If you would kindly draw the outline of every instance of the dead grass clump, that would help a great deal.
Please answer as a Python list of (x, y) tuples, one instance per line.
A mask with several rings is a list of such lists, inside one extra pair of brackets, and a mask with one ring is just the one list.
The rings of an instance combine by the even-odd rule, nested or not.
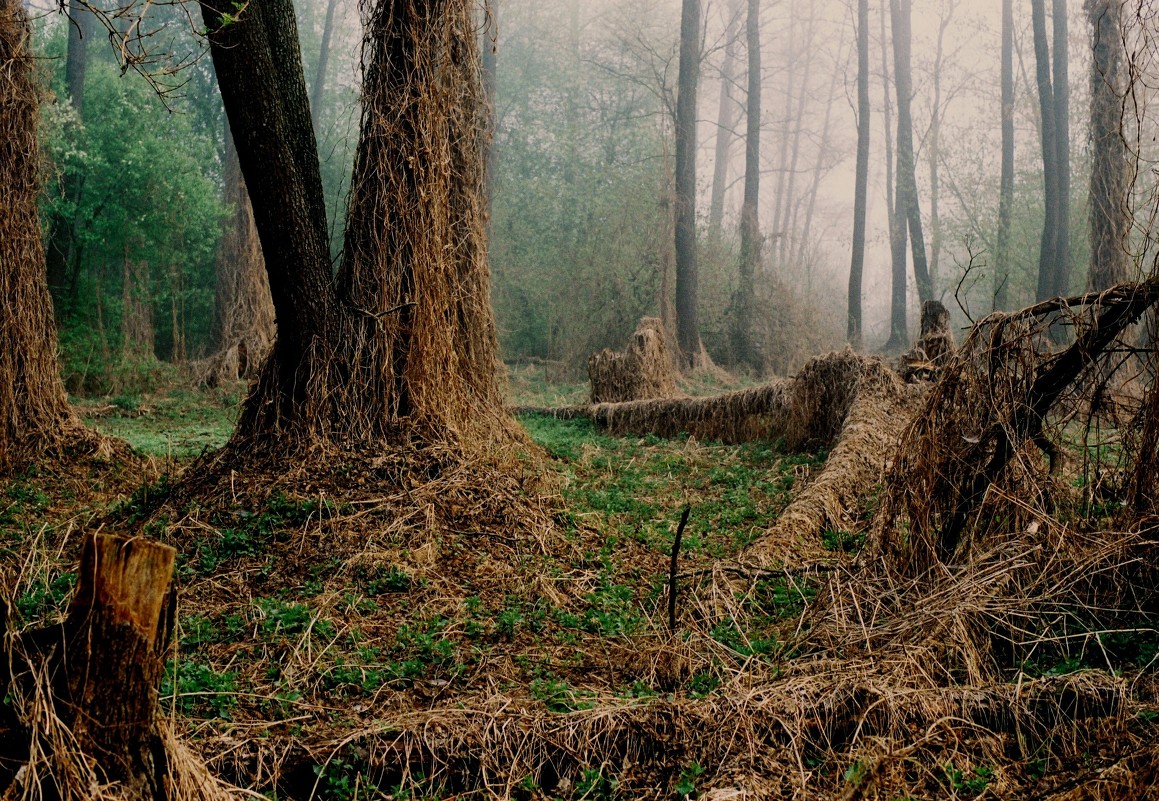
[[(1047, 302), (1010, 315), (994, 314), (975, 326), (965, 343), (944, 368), (922, 411), (907, 434), (882, 497), (881, 512), (872, 530), (876, 550), (890, 553), (904, 570), (918, 573), (935, 563), (961, 559), (986, 534), (1004, 535), (1056, 516), (1081, 516), (1120, 505), (1125, 477), (1125, 433), (1137, 427), (1138, 402), (1113, 390), (1124, 383), (1119, 375), (1140, 368), (1133, 348), (1120, 336), (1159, 296), (1159, 282), (1120, 286), (1103, 293)], [(1068, 323), (1076, 335), (1072, 344), (1057, 347), (1051, 338)]]
[(866, 361), (855, 393), (836, 440), (822, 469), (783, 511), (772, 528), (746, 551), (744, 559), (763, 565), (780, 564), (786, 561), (786, 555), (801, 542), (819, 543), (826, 531), (853, 533), (860, 528), (866, 500), (877, 487), (896, 448), (901, 435), (919, 409), (928, 385), (904, 383), (888, 368), (876, 361)]
[(591, 356), (588, 361), (588, 372), (591, 383), (590, 403), (599, 403), (632, 401), (671, 397), (675, 392), (675, 361), (661, 321), (657, 318), (645, 317), (638, 325), (626, 349), (622, 353), (606, 349)]

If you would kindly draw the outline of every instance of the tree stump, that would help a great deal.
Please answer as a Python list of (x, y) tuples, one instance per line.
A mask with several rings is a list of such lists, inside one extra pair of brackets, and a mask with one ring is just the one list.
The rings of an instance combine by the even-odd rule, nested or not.
[(134, 801), (167, 801), (174, 798), (216, 797), (216, 785), (201, 768), (196, 787), (185, 786), (184, 777), (192, 775), (189, 756), (164, 729), (159, 707), (158, 687), (175, 617), (171, 580), (176, 552), (171, 547), (143, 539), (94, 534), (84, 542), (75, 595), (64, 623), (4, 639), (10, 671), (3, 687), (12, 700), (5, 712), (5, 740), (22, 740), (33, 745), (21, 749), (27, 768), (8, 774), (0, 798), (83, 798), (92, 793), (86, 782), (111, 785), (112, 797)]
[(624, 352), (617, 352), (607, 349), (592, 355), (588, 361), (588, 370), (591, 383), (590, 403), (611, 403), (671, 397), (675, 392), (675, 373), (663, 325), (659, 319), (646, 317), (642, 319)]

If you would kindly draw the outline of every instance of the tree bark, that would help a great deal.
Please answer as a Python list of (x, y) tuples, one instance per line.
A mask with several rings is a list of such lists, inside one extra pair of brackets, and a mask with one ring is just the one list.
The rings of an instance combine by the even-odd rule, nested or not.
[(1051, 74), (1049, 45), (1046, 29), (1045, 0), (1031, 0), (1033, 33), (1036, 67), (1036, 80), (1039, 98), (1045, 213), (1040, 249), (1038, 280), (1036, 297), (1040, 302), (1053, 296), (1055, 287), (1055, 266), (1058, 254), (1059, 200), (1059, 174), (1054, 93)]
[(916, 180), (911, 107), (912, 93), (911, 58), (911, 0), (891, 0), (891, 15), (894, 55), (895, 86), (897, 95), (897, 192), (911, 246), (914, 273), (921, 303), (933, 298), (933, 289), (928, 270)]
[(738, 362), (757, 368), (758, 356), (752, 342), (752, 306), (754, 294), (754, 277), (759, 267), (761, 255), (761, 241), (758, 210), (759, 206), (761, 108), (761, 71), (760, 0), (747, 0), (746, 38), (747, 52), (747, 85), (744, 200), (742, 206), (740, 226), (741, 245), (738, 289), (733, 336), (733, 348)]
[(868, 0), (858, 0), (857, 54), (858, 58), (857, 89), (858, 136), (855, 175), (855, 196), (851, 263), (848, 292), (847, 340), (855, 348), (860, 349), (862, 342), (862, 285), (865, 251), (869, 157), (870, 153), (871, 115), (869, 96), (869, 42), (868, 29), (869, 21)]
[(697, 367), (702, 349), (699, 327), (696, 209), (697, 90), (699, 81), (701, 5), (699, 0), (683, 0), (682, 8), (676, 122), (675, 235), (677, 337), (685, 368)]
[(93, 440), (68, 405), (56, 357), (57, 337), (45, 273), (45, 260), (38, 212), (40, 159), (37, 133), (40, 93), (33, 79), (35, 62), (29, 48), (28, 20), (19, 0), (0, 0), (0, 194), (5, 198), (0, 224), (0, 475), (16, 472), (44, 451)]
[(956, 3), (951, 0), (944, 15), (940, 19), (936, 43), (936, 50), (933, 74), (933, 88), (934, 92), (927, 148), (930, 174), (930, 231), (931, 235), (929, 269), (931, 285), (936, 285), (939, 272), (940, 259), (943, 243), (943, 235), (940, 214), (940, 184), (939, 180), (942, 107), (942, 76), (944, 60), (945, 35), (956, 10)]
[(1122, 101), (1124, 90), (1123, 69), (1125, 60), (1120, 25), (1123, 0), (1088, 0), (1085, 4), (1092, 30), (1093, 56), (1090, 75), (1090, 125), (1093, 161), (1090, 182), (1090, 210), (1089, 217), (1091, 248), (1088, 289), (1100, 291), (1129, 280), (1128, 240), (1129, 226), (1127, 206), (1130, 183), (1128, 153), (1121, 133)]
[(996, 238), (993, 301), (993, 310), (1005, 310), (1009, 305), (1009, 246), (1014, 187), (1014, 99), (1013, 40), (1013, 0), (1002, 0), (1001, 65), (1001, 171), (998, 216), (998, 229)]

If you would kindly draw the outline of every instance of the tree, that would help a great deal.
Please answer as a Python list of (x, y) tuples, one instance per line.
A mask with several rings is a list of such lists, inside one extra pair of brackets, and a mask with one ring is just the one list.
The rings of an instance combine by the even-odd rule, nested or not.
[[(1060, 161), (1061, 141), (1058, 112), (1067, 105), (1056, 100), (1055, 93), (1060, 88), (1055, 85), (1060, 71), (1057, 65), (1052, 72), (1050, 50), (1046, 27), (1045, 0), (1031, 0), (1037, 86), (1039, 98), (1045, 213), (1040, 249), (1037, 294), (1037, 299), (1041, 301), (1058, 294), (1060, 270), (1065, 261), (1063, 229), (1067, 225), (1063, 212), (1066, 206), (1063, 196), (1064, 188), (1062, 176), (1068, 165)], [(1063, 55), (1058, 52), (1059, 36), (1055, 31), (1055, 62)], [(1057, 29), (1059, 21), (1057, 14), (1054, 20)], [(1065, 76), (1065, 65), (1061, 71)], [(1065, 93), (1065, 86), (1060, 89)], [(1065, 23), (1065, 6), (1063, 19)]]
[(858, 136), (855, 175), (855, 196), (852, 249), (848, 296), (847, 339), (855, 348), (860, 348), (862, 339), (862, 284), (865, 250), (871, 112), (869, 102), (869, 42), (868, 29), (869, 21), (868, 0), (858, 0), (857, 54), (858, 58), (857, 89)]
[(681, 21), (676, 121), (675, 190), (675, 236), (677, 338), (685, 368), (693, 368), (699, 365), (703, 348), (700, 338), (698, 310), (698, 292), (696, 208), (697, 93), (700, 67), (700, 24), (701, 10), (699, 0), (683, 0)]
[(732, 0), (726, 12), (728, 16), (725, 43), (724, 58), (721, 68), (721, 83), (716, 131), (715, 152), (709, 211), (709, 230), (713, 238), (719, 238), (723, 220), (725, 192), (728, 181), (728, 170), (737, 102), (734, 96), (734, 86), (736, 82), (736, 48), (741, 6), (739, 0)]
[[(80, 201), (83, 179), (80, 175), (62, 177), (58, 190), (65, 201), (60, 211), (50, 219), (47, 253), (47, 268), (49, 285), (57, 294), (58, 303), (75, 293), (78, 255), (76, 208)], [(84, 120), (85, 83), (88, 58), (88, 47), (94, 31), (93, 14), (81, 3), (71, 0), (67, 7), (68, 35), (65, 84), (68, 101), (75, 114), (78, 123)]]
[(1053, 0), (1052, 6), (1054, 51), (1052, 68), (1053, 76), (1055, 125), (1058, 177), (1057, 235), (1053, 290), (1054, 296), (1065, 296), (1069, 294), (1070, 254), (1070, 182), (1069, 87), (1069, 53), (1067, 0)]
[(1010, 246), (1011, 218), (1014, 195), (1014, 100), (1013, 41), (1013, 0), (1002, 0), (1001, 49), (1001, 169), (998, 215), (998, 228), (996, 237), (993, 306), (994, 310), (1005, 310), (1009, 304)]
[(933, 289), (928, 271), (916, 181), (911, 105), (912, 97), (911, 52), (911, 0), (890, 0), (894, 62), (894, 79), (897, 98), (897, 211), (903, 218), (898, 224), (900, 230), (908, 230), (914, 273), (921, 303), (933, 298)]
[(323, 27), (318, 59), (313, 86), (311, 93), (311, 106), (312, 114), (316, 122), (321, 119), (321, 108), (323, 100), (334, 26), (334, 19), (338, 0), (327, 0), (326, 12)]
[(242, 411), (233, 443), (266, 442), (276, 457), (319, 438), (351, 447), (376, 446), (406, 437), (480, 445), (514, 436), (502, 409), (483, 231), (483, 101), (472, 5), (468, 0), (379, 0), (369, 12), (365, 46), (364, 107), (341, 262), (336, 278), (331, 273), (321, 179), (291, 0), (250, 4), (236, 20), (203, 1), (202, 9), (241, 168), (249, 189), (278, 323), (276, 344)]
[(0, 211), (0, 474), (11, 474), (42, 453), (70, 446), (94, 444), (97, 440), (82, 425), (68, 404), (56, 359), (56, 337), (51, 300), (46, 283), (45, 262), (38, 211), (39, 181), (38, 111), (40, 95), (33, 80), (34, 60), (29, 51), (29, 23), (20, 0), (0, 0), (0, 195), (5, 199)]
[(1128, 154), (1121, 132), (1124, 52), (1120, 27), (1122, 0), (1086, 0), (1085, 6), (1092, 29), (1093, 56), (1090, 70), (1090, 131), (1093, 161), (1090, 180), (1090, 208), (1089, 217), (1091, 248), (1088, 285), (1091, 290), (1104, 290), (1130, 279), (1127, 245), (1129, 222), (1126, 206), (1130, 183)]
[(752, 341), (752, 307), (754, 295), (754, 276), (760, 263), (761, 245), (758, 210), (759, 206), (761, 105), (761, 87), (760, 0), (747, 0), (746, 37), (748, 67), (747, 83), (744, 198), (741, 211), (740, 232), (741, 239), (740, 264), (733, 333), (733, 346), (737, 361), (757, 368), (757, 357)]

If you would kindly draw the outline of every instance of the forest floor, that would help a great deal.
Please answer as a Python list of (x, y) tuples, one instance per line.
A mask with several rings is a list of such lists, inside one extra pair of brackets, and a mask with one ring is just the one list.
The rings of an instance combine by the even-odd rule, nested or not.
[[(477, 528), (385, 521), (367, 501), (272, 492), (258, 507), (192, 511), (179, 519), (149, 516), (147, 497), (165, 494), (173, 477), (201, 453), (226, 442), (236, 413), (237, 394), (176, 390), (153, 397), (78, 402), (88, 423), (126, 440), (150, 461), (133, 469), (110, 466), (79, 477), (32, 471), (4, 487), (0, 510), (3, 565), (16, 577), (8, 589), (22, 626), (62, 616), (74, 579), (78, 532), (97, 527), (137, 531), (178, 543), (178, 626), (162, 692), (164, 706), (217, 773), (272, 798), (452, 798), (467, 793), (518, 798), (1062, 797), (1083, 778), (1125, 766), (1159, 731), (1154, 676), (1155, 632), (1120, 653), (1102, 646), (1021, 665), (998, 679), (971, 680), (968, 668), (951, 675), (920, 676), (925, 645), (899, 644), (905, 652), (819, 645), (810, 611), (818, 598), (843, 594), (865, 533), (827, 530), (817, 543), (800, 543), (801, 562), (761, 571), (737, 561), (823, 463), (825, 453), (785, 453), (775, 443), (721, 444), (603, 435), (588, 421), (525, 417), (520, 422), (541, 450), (527, 455), (527, 470), (544, 496), (545, 526), (531, 539), (500, 519), (481, 520)], [(581, 402), (587, 387), (550, 385), (531, 367), (514, 375), (512, 403), (545, 406)], [(669, 562), (677, 522), (685, 505), (692, 509), (680, 552), (675, 632), (668, 621)], [(867, 620), (868, 629), (898, 622)]]

